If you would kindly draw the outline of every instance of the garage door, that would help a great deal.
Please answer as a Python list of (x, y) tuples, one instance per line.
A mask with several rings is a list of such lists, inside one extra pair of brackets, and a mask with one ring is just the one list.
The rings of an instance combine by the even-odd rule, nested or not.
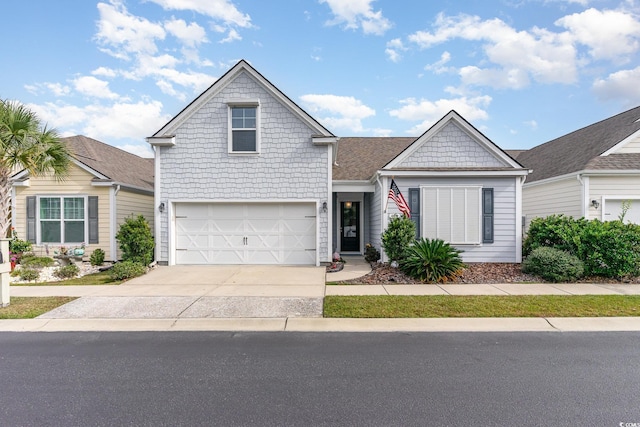
[[(607, 221), (619, 219), (623, 209), (623, 200), (607, 199), (605, 200), (604, 215), (604, 220)], [(628, 201), (630, 204), (628, 209), (624, 217), (624, 222), (626, 223), (630, 222), (640, 224), (640, 200), (636, 199)]]
[(316, 211), (314, 203), (180, 203), (175, 205), (175, 227), (176, 231), (175, 260), (176, 264), (257, 264), (316, 265)]

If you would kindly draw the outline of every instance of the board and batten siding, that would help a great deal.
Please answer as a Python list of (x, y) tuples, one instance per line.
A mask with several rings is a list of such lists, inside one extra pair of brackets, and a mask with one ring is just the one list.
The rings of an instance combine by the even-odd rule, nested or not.
[[(30, 187), (15, 187), (16, 193), (16, 200), (14, 225), (20, 239), (26, 239), (26, 197), (31, 196), (45, 196), (49, 195), (74, 196), (98, 196), (98, 206), (99, 244), (86, 245), (86, 254), (90, 255), (93, 250), (99, 248), (105, 251), (105, 259), (111, 260), (110, 239), (111, 234), (109, 217), (110, 187), (98, 187), (90, 185), (94, 176), (72, 163), (68, 175), (64, 181), (56, 181), (53, 177), (42, 176), (29, 178)], [(45, 247), (34, 245), (34, 252), (38, 255), (45, 255)], [(56, 246), (50, 246), (50, 256), (60, 248)]]
[[(453, 186), (477, 186), (494, 189), (494, 242), (475, 245), (455, 245), (455, 247), (464, 251), (461, 255), (464, 262), (517, 262), (516, 239), (517, 234), (516, 227), (516, 177), (458, 178), (400, 178), (396, 177), (395, 181), (406, 200), (409, 194), (409, 188), (418, 188), (422, 186), (446, 187)], [(394, 202), (390, 200), (386, 216), (401, 215)], [(421, 199), (421, 204), (425, 202)]]
[[(136, 217), (139, 215), (143, 215), (149, 224), (152, 234), (154, 234), (154, 196), (128, 191), (126, 189), (122, 189), (116, 193), (116, 228), (114, 236), (128, 217)], [(121, 253), (120, 249), (117, 247), (117, 255), (120, 260)]]
[[(319, 207), (330, 198), (330, 147), (313, 145), (311, 137), (317, 133), (248, 74), (244, 70), (175, 129), (175, 147), (159, 147), (160, 185), (156, 189), (158, 202), (197, 200), (227, 201), (315, 201)], [(228, 154), (228, 106), (226, 101), (235, 99), (254, 99), (260, 101), (260, 153), (247, 155)], [(330, 248), (328, 224), (330, 212), (317, 212), (319, 262), (330, 262)], [(158, 262), (169, 262), (169, 209), (160, 215), (160, 236), (156, 241), (160, 246)]]
[(589, 219), (602, 219), (602, 204), (603, 198), (612, 199), (631, 199), (633, 203), (639, 204), (640, 194), (640, 174), (636, 176), (590, 176), (589, 181), (589, 200), (596, 200), (601, 204), (597, 210), (589, 203)]
[(561, 214), (577, 218), (582, 217), (582, 185), (575, 175), (566, 179), (543, 183), (524, 183), (522, 193), (522, 211), (525, 218), (525, 229), (527, 229), (532, 219), (539, 217), (545, 217), (555, 214)]

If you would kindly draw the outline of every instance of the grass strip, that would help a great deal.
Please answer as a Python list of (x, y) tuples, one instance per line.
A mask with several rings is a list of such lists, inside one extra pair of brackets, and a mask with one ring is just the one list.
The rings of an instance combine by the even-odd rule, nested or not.
[(11, 297), (9, 306), (0, 309), (0, 319), (29, 319), (34, 318), (78, 298), (76, 297)]
[(45, 282), (12, 283), (11, 286), (63, 286), (78, 285), (82, 286), (99, 285), (119, 285), (124, 281), (118, 280), (112, 280), (109, 275), (109, 271), (105, 271), (87, 275), (81, 277), (58, 281)]
[(414, 318), (499, 317), (611, 317), (640, 316), (640, 295), (573, 295), (569, 296), (549, 295), (521, 296), (453, 296), (447, 295), (427, 296), (326, 296), (324, 300), (324, 317), (331, 318)]

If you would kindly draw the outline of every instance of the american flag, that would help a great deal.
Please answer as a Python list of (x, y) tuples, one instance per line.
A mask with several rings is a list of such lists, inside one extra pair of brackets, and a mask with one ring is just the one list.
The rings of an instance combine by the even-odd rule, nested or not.
[(407, 218), (411, 218), (411, 214), (410, 209), (405, 199), (396, 184), (394, 180), (392, 179), (388, 197), (392, 199), (396, 204), (398, 208)]

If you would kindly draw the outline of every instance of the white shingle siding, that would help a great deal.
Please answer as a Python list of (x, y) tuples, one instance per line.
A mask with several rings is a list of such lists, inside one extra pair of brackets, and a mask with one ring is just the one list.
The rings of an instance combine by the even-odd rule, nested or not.
[[(287, 108), (274, 98), (246, 72), (242, 72), (213, 98), (206, 103), (176, 130), (176, 145), (172, 147), (159, 147), (160, 153), (161, 182), (159, 200), (185, 199), (204, 200), (240, 200), (255, 201), (275, 199), (293, 199), (316, 200), (320, 206), (327, 200), (329, 192), (328, 147), (312, 145), (311, 137), (315, 132)], [(233, 155), (228, 153), (228, 107), (224, 100), (242, 98), (259, 99), (261, 112), (261, 147), (259, 155)], [(328, 261), (328, 213), (318, 213), (319, 228), (319, 262)], [(168, 261), (168, 211), (161, 216), (161, 243), (160, 261)]]
[[(494, 189), (494, 242), (489, 244), (471, 245), (456, 245), (457, 249), (463, 249), (462, 257), (464, 262), (519, 262), (516, 258), (517, 254), (516, 247), (516, 178), (512, 177), (498, 178), (401, 178), (396, 177), (395, 181), (405, 198), (408, 198), (409, 188), (418, 188), (422, 186), (437, 186), (441, 187), (456, 186), (477, 186)], [(390, 200), (386, 215), (400, 214), (395, 204)]]
[(503, 167), (507, 166), (495, 157), (463, 131), (455, 123), (449, 123), (428, 141), (427, 141), (407, 158), (398, 165), (398, 168), (465, 167)]
[(523, 187), (522, 205), (525, 218), (525, 229), (527, 229), (532, 219), (536, 217), (545, 217), (554, 214), (561, 214), (578, 218), (582, 217), (582, 184), (578, 181), (577, 176), (573, 175), (565, 179), (544, 183), (532, 183), (528, 185), (525, 183)]

